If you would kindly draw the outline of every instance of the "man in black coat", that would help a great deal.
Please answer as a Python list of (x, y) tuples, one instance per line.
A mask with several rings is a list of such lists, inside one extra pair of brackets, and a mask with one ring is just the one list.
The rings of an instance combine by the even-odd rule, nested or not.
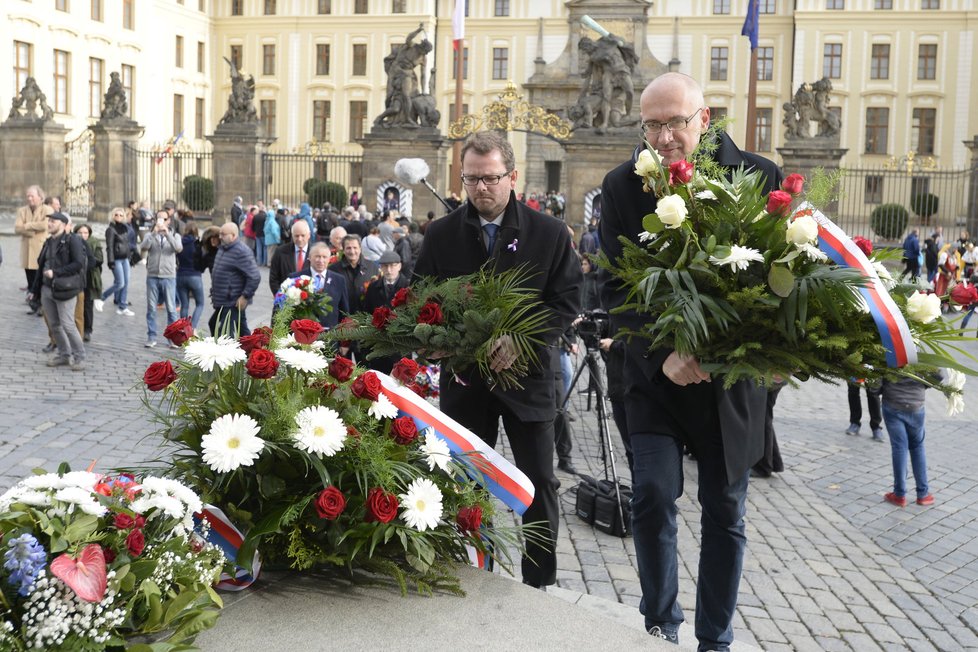
[[(683, 615), (677, 600), (678, 591), (676, 501), (682, 492), (683, 444), (688, 445), (695, 454), (699, 470), (699, 498), (703, 513), (695, 630), (701, 649), (728, 650), (733, 638), (731, 622), (735, 608), (745, 546), (744, 521), (748, 475), (751, 465), (762, 457), (766, 391), (749, 382), (741, 382), (725, 392), (721, 378), (713, 379), (701, 369), (695, 356), (684, 357), (669, 349), (647, 350), (647, 340), (635, 338), (627, 342), (624, 372), (626, 413), (633, 458), (633, 530), (643, 596), (640, 607), (649, 633), (675, 642)], [(698, 84), (685, 74), (667, 73), (651, 82), (641, 96), (642, 127), (648, 141), (667, 165), (690, 156), (709, 126), (710, 114)], [(633, 171), (641, 146), (630, 159), (607, 174), (603, 182), (600, 244), (612, 262), (622, 256), (621, 235), (637, 243), (644, 216), (656, 210), (656, 197), (643, 191), (641, 178)], [(766, 159), (740, 150), (726, 134), (721, 133), (714, 159), (730, 171), (740, 167), (759, 169), (766, 175), (765, 192), (777, 188), (783, 177), (778, 167)], [(603, 272), (602, 300), (608, 310), (625, 303), (625, 291)], [(612, 315), (612, 329), (640, 328), (648, 317), (629, 312)]]
[[(477, 373), (469, 374), (464, 385), (453, 377), (442, 383), (441, 408), (493, 447), (496, 443), (500, 416), (511, 446), (516, 466), (528, 476), (535, 488), (534, 501), (523, 516), (523, 522), (545, 525), (545, 541), (529, 542), (522, 566), (523, 582), (539, 587), (555, 583), (556, 560), (555, 547), (559, 514), (553, 465), (554, 446), (555, 390), (550, 350), (579, 311), (580, 267), (564, 222), (525, 207), (514, 198), (517, 175), (512, 146), (496, 132), (480, 132), (470, 137), (461, 150), (462, 178), (470, 200), (445, 217), (429, 224), (415, 270), (415, 277), (431, 276), (442, 280), (475, 272), (487, 263), (498, 272), (525, 265), (530, 275), (524, 286), (535, 291), (549, 314), (548, 329), (544, 337), (548, 348), (538, 352), (540, 364), (521, 380), (524, 389), (491, 389)], [(511, 342), (503, 338), (494, 344), (490, 361), (494, 371), (509, 368), (516, 358)]]
[(310, 256), (309, 243), (311, 236), (310, 228), (305, 220), (299, 219), (291, 227), (291, 243), (284, 243), (276, 248), (270, 263), (269, 276), (269, 284), (273, 295), (278, 291), (283, 281), (297, 273), (308, 273), (310, 266), (309, 258)]
[[(379, 307), (390, 307), (395, 294), (400, 290), (409, 286), (408, 278), (401, 273), (402, 265), (400, 257), (395, 252), (385, 251), (378, 261), (381, 276), (370, 283), (367, 289), (362, 307), (365, 312), (371, 313)], [(396, 363), (400, 360), (401, 356), (386, 356), (365, 361), (365, 364), (370, 368), (384, 373), (389, 374)]]
[(346, 279), (349, 302), (349, 311), (353, 313), (361, 311), (366, 289), (372, 280), (377, 277), (379, 271), (376, 263), (364, 259), (361, 254), (361, 242), (359, 236), (353, 235), (347, 235), (342, 239), (343, 259), (330, 265), (329, 269), (342, 275)]

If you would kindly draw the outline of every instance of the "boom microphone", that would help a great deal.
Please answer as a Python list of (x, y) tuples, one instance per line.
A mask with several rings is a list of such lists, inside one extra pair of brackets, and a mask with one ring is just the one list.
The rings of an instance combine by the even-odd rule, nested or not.
[(401, 182), (407, 185), (415, 185), (419, 183), (425, 185), (444, 206), (449, 213), (452, 209), (445, 199), (442, 198), (431, 184), (426, 180), (426, 176), (430, 173), (430, 168), (424, 159), (416, 158), (405, 158), (397, 161), (394, 167), (394, 176)]

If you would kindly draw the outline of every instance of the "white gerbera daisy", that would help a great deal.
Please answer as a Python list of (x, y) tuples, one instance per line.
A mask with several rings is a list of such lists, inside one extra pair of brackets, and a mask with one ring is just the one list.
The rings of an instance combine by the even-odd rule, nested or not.
[(714, 194), (712, 190), (707, 189), (696, 193), (695, 196), (697, 199), (706, 200), (716, 200), (717, 198), (715, 194)]
[(827, 255), (820, 249), (816, 246), (811, 244), (795, 244), (796, 248), (808, 256), (811, 260), (819, 262), (824, 262), (828, 260)]
[(431, 480), (424, 478), (416, 478), (409, 486), (406, 493), (399, 496), (401, 504), (403, 508), (402, 517), (409, 526), (421, 531), (436, 528), (443, 512), (442, 493)]
[(726, 257), (720, 258), (711, 255), (709, 261), (713, 264), (719, 266), (725, 265), (729, 266), (731, 270), (746, 270), (751, 262), (763, 262), (765, 257), (756, 249), (735, 245), (730, 246), (730, 252)]
[(185, 356), (187, 361), (206, 371), (211, 371), (216, 366), (223, 370), (237, 363), (246, 361), (247, 356), (236, 340), (225, 335), (218, 338), (208, 337), (198, 340), (190, 340), (185, 347)]
[(264, 446), (264, 441), (257, 436), (260, 430), (258, 423), (251, 416), (240, 414), (228, 414), (220, 417), (213, 422), (208, 433), (202, 437), (203, 461), (216, 472), (225, 472), (253, 464)]
[(421, 445), (420, 449), (426, 456), (429, 471), (433, 471), (437, 467), (447, 472), (451, 458), (450, 450), (446, 442), (436, 434), (433, 429), (429, 427), (425, 431), (424, 443)]
[(393, 419), (397, 417), (398, 413), (398, 409), (382, 392), (376, 401), (373, 402), (368, 410), (368, 414), (379, 421), (383, 419)]
[(297, 448), (313, 454), (331, 457), (342, 449), (347, 435), (346, 427), (340, 416), (335, 410), (322, 406), (310, 406), (302, 410), (297, 414), (295, 419), (298, 429), (294, 434), (295, 444)]
[(277, 358), (288, 367), (308, 373), (318, 373), (326, 369), (328, 362), (323, 356), (316, 352), (292, 348), (281, 348), (274, 351)]

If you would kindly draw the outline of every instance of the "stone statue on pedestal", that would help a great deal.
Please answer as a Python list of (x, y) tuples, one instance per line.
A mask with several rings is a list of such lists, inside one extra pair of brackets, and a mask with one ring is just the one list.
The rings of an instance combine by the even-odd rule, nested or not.
[(569, 109), (568, 114), (577, 129), (624, 127), (635, 125), (638, 121), (632, 114), (634, 95), (633, 73), (639, 59), (633, 47), (625, 44), (621, 38), (612, 34), (593, 40), (587, 36), (579, 40), (579, 51), (587, 61), (583, 69), (581, 90), (577, 103)]
[(419, 43), (413, 40), (424, 31), (420, 23), (419, 27), (408, 35), (404, 44), (394, 49), (384, 60), (384, 68), (388, 76), (385, 109), (374, 121), (374, 127), (436, 127), (440, 118), (440, 114), (435, 107), (434, 99), (430, 93), (423, 93), (417, 72), (418, 67), (423, 67), (427, 56), (433, 49), (432, 43), (425, 37)]
[(129, 108), (125, 90), (121, 82), (120, 75), (117, 71), (110, 74), (110, 84), (104, 96), (103, 108), (101, 112), (100, 121), (123, 120), (128, 120)]
[(243, 75), (238, 67), (230, 60), (224, 57), (231, 70), (232, 90), (228, 100), (228, 107), (219, 124), (231, 124), (254, 123), (258, 121), (257, 113), (253, 102), (255, 94), (255, 81), (252, 75)]
[[(786, 128), (786, 140), (794, 140), (818, 138), (838, 138), (841, 125), (838, 115), (829, 109), (829, 94), (832, 89), (830, 80), (825, 77), (814, 83), (805, 83), (800, 86), (792, 101), (783, 104), (784, 117), (782, 122)], [(812, 121), (817, 123), (817, 132), (815, 136), (810, 133)]]
[[(18, 95), (14, 97), (8, 119), (45, 122), (53, 119), (54, 112), (47, 103), (45, 94), (41, 92), (33, 76), (27, 78), (24, 86)], [(40, 109), (40, 115), (36, 112)]]

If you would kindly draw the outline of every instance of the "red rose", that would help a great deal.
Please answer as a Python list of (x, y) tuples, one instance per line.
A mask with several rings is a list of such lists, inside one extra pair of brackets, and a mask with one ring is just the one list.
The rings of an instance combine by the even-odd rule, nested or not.
[(346, 500), (343, 494), (334, 486), (330, 486), (319, 493), (315, 502), (315, 507), (319, 517), (330, 520), (334, 520), (344, 511), (346, 504)]
[(395, 419), (391, 425), (391, 434), (397, 444), (404, 445), (409, 445), (417, 439), (418, 435), (418, 431), (414, 421), (411, 417), (403, 416)]
[(407, 303), (410, 299), (410, 288), (405, 287), (397, 290), (394, 296), (391, 301), (391, 306), (395, 308), (399, 306)]
[(271, 335), (270, 331), (263, 327), (253, 331), (250, 335), (242, 336), (238, 340), (241, 347), (246, 354), (250, 354), (253, 350), (258, 349), (267, 348), (270, 341)]
[(256, 348), (249, 354), (247, 362), (245, 366), (247, 373), (254, 378), (261, 379), (268, 379), (274, 377), (279, 367), (279, 363), (274, 353), (266, 349), (260, 348)]
[(781, 216), (787, 214), (792, 201), (792, 196), (787, 192), (779, 190), (774, 190), (768, 195), (768, 199), (766, 207), (766, 211), (771, 214)]
[(308, 299), (308, 293), (305, 291), (301, 291), (300, 294), (300, 301), (304, 301)]
[(106, 563), (110, 564), (114, 561), (116, 557), (116, 553), (108, 547), (102, 547), (103, 555)]
[(456, 522), (461, 530), (465, 532), (473, 532), (478, 531), (481, 525), (482, 515), (482, 511), (480, 506), (477, 505), (473, 506), (460, 508), (456, 518)]
[(164, 337), (172, 342), (175, 346), (180, 346), (190, 339), (194, 336), (194, 330), (190, 318), (181, 318), (167, 326), (163, 333)]
[(419, 365), (413, 360), (409, 358), (403, 358), (395, 364), (391, 372), (391, 376), (405, 384), (412, 383), (420, 370)]
[(113, 523), (114, 527), (121, 530), (128, 530), (132, 528), (134, 524), (134, 519), (130, 516), (124, 513), (120, 513), (115, 516)]
[(442, 312), (439, 304), (432, 302), (427, 302), (421, 309), (417, 318), (418, 323), (434, 325), (438, 325), (442, 324), (444, 320)]
[(804, 186), (805, 180), (803, 176), (796, 173), (794, 173), (789, 175), (781, 184), (781, 190), (785, 191), (792, 195), (796, 195), (802, 192)]
[(312, 344), (324, 330), (323, 326), (318, 322), (307, 319), (293, 320), (290, 324), (290, 329), (293, 333), (297, 342), (301, 344)]
[(337, 355), (333, 359), (329, 365), (328, 370), (329, 374), (339, 382), (346, 382), (351, 377), (355, 367), (354, 363), (350, 359)]
[(859, 248), (867, 257), (871, 255), (873, 249), (871, 241), (864, 237), (860, 236), (855, 236), (853, 239), (854, 242)]
[(348, 436), (359, 440), (361, 436), (358, 430), (354, 427), (350, 425), (347, 425), (346, 428)]
[(137, 528), (143, 528), (146, 522), (144, 517), (140, 515), (136, 515), (134, 519), (134, 526)]
[(177, 376), (170, 362), (166, 360), (153, 363), (147, 368), (144, 374), (144, 381), (150, 391), (159, 391), (168, 386), (176, 380)]
[(423, 398), (428, 398), (430, 393), (428, 386), (419, 384), (415, 382), (412, 382), (407, 385), (407, 388)]
[(390, 321), (394, 318), (395, 314), (389, 307), (382, 306), (375, 309), (372, 314), (372, 323), (373, 327), (379, 330), (383, 330)]
[(669, 165), (669, 184), (672, 185), (686, 184), (692, 179), (694, 167), (688, 160), (682, 159)]
[(386, 492), (386, 491), (378, 486), (369, 490), (366, 501), (367, 521), (375, 521), (383, 523), (387, 523), (395, 518), (399, 504), (396, 494)]
[(127, 549), (132, 557), (138, 557), (142, 552), (145, 546), (145, 538), (141, 529), (133, 529), (127, 537), (125, 542)]
[(351, 390), (354, 395), (358, 397), (376, 401), (380, 393), (381, 387), (381, 381), (373, 371), (368, 371), (356, 378), (351, 386)]

